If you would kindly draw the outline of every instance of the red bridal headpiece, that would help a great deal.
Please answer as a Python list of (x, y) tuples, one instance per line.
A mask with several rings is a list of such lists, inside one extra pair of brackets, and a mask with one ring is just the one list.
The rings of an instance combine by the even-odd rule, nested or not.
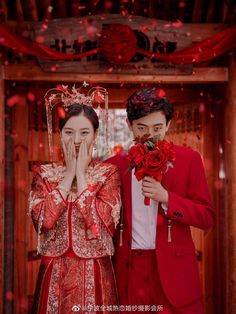
[[(88, 85), (85, 81), (81, 87), (76, 88), (74, 84), (71, 88), (67, 85), (60, 85), (59, 87), (51, 89), (47, 91), (44, 97), (45, 101), (47, 121), (49, 151), (50, 161), (54, 160), (53, 159), (53, 139), (52, 116), (52, 112), (54, 108), (59, 105), (66, 111), (68, 111), (70, 106), (78, 104), (79, 105), (92, 107), (96, 105), (98, 109), (101, 109), (101, 105), (104, 104), (104, 111), (105, 109), (107, 114), (108, 110), (108, 93), (106, 89), (99, 86), (91, 88), (86, 94), (81, 91), (82, 87), (87, 87)], [(107, 128), (107, 124), (105, 121), (106, 129), (106, 134), (108, 133)], [(106, 113), (103, 117), (107, 117)]]

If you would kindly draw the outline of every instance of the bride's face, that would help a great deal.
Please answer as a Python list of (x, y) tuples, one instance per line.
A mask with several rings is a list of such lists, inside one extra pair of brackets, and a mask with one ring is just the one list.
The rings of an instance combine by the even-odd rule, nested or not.
[(86, 140), (89, 149), (94, 142), (96, 137), (96, 133), (95, 132), (92, 124), (88, 118), (86, 118), (83, 114), (79, 114), (81, 115), (73, 116), (68, 119), (61, 132), (61, 136), (64, 143), (67, 145), (71, 138), (72, 138), (74, 144), (76, 149), (77, 154), (78, 153), (80, 145), (83, 140)]

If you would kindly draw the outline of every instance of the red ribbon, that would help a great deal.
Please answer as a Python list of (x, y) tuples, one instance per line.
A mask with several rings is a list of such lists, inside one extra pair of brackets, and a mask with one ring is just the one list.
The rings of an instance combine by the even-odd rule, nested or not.
[[(177, 52), (168, 54), (154, 53), (138, 48), (136, 52), (138, 52), (149, 58), (155, 58), (161, 61), (178, 64), (191, 63), (198, 63), (211, 60), (231, 50), (236, 48), (236, 26), (233, 26), (222, 31), (190, 47)], [(47, 46), (27, 40), (21, 36), (19, 36), (10, 31), (6, 25), (0, 24), (0, 44), (24, 53), (36, 56), (43, 59), (58, 60), (74, 60), (99, 53), (101, 48), (99, 48), (77, 54), (68, 54), (59, 52)]]

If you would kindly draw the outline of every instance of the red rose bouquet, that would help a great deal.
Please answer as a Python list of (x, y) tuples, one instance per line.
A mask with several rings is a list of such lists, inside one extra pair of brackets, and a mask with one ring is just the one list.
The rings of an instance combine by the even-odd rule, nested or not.
[[(165, 140), (158, 140), (158, 137), (151, 138), (147, 135), (143, 137), (139, 137), (135, 139), (135, 145), (130, 148), (128, 152), (128, 158), (130, 165), (131, 169), (135, 169), (134, 173), (138, 181), (142, 180), (145, 176), (149, 176), (160, 182), (161, 182), (163, 174), (167, 172), (169, 167), (173, 167), (173, 162), (175, 159), (175, 152), (173, 147), (173, 143), (168, 142)], [(145, 205), (149, 205), (151, 200), (147, 197), (145, 197), (144, 202)]]

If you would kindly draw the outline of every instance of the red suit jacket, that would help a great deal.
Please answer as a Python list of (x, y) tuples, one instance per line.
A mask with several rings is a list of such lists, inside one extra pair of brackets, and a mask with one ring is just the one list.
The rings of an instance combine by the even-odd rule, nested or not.
[[(175, 145), (176, 159), (173, 163), (174, 167), (169, 169), (167, 173), (163, 176), (162, 185), (168, 190), (168, 213), (166, 216), (161, 206), (159, 206), (157, 222), (156, 241), (156, 256), (160, 278), (165, 293), (170, 303), (175, 307), (184, 306), (202, 297), (201, 288), (196, 257), (195, 250), (190, 230), (190, 226), (205, 229), (212, 227), (214, 223), (215, 217), (211, 202), (207, 183), (201, 158), (199, 154), (191, 149)], [(124, 305), (127, 304), (127, 294), (128, 274), (130, 265), (132, 232), (132, 215), (131, 182), (131, 174), (126, 155), (123, 154), (112, 157), (108, 161), (118, 166), (121, 174), (122, 184), (124, 214), (123, 221), (124, 225), (123, 240), (123, 245), (119, 247), (119, 229), (115, 236), (115, 246), (116, 250), (114, 262), (117, 283), (120, 300), (120, 304)], [(168, 243), (168, 219), (172, 220), (171, 236), (172, 241)]]

